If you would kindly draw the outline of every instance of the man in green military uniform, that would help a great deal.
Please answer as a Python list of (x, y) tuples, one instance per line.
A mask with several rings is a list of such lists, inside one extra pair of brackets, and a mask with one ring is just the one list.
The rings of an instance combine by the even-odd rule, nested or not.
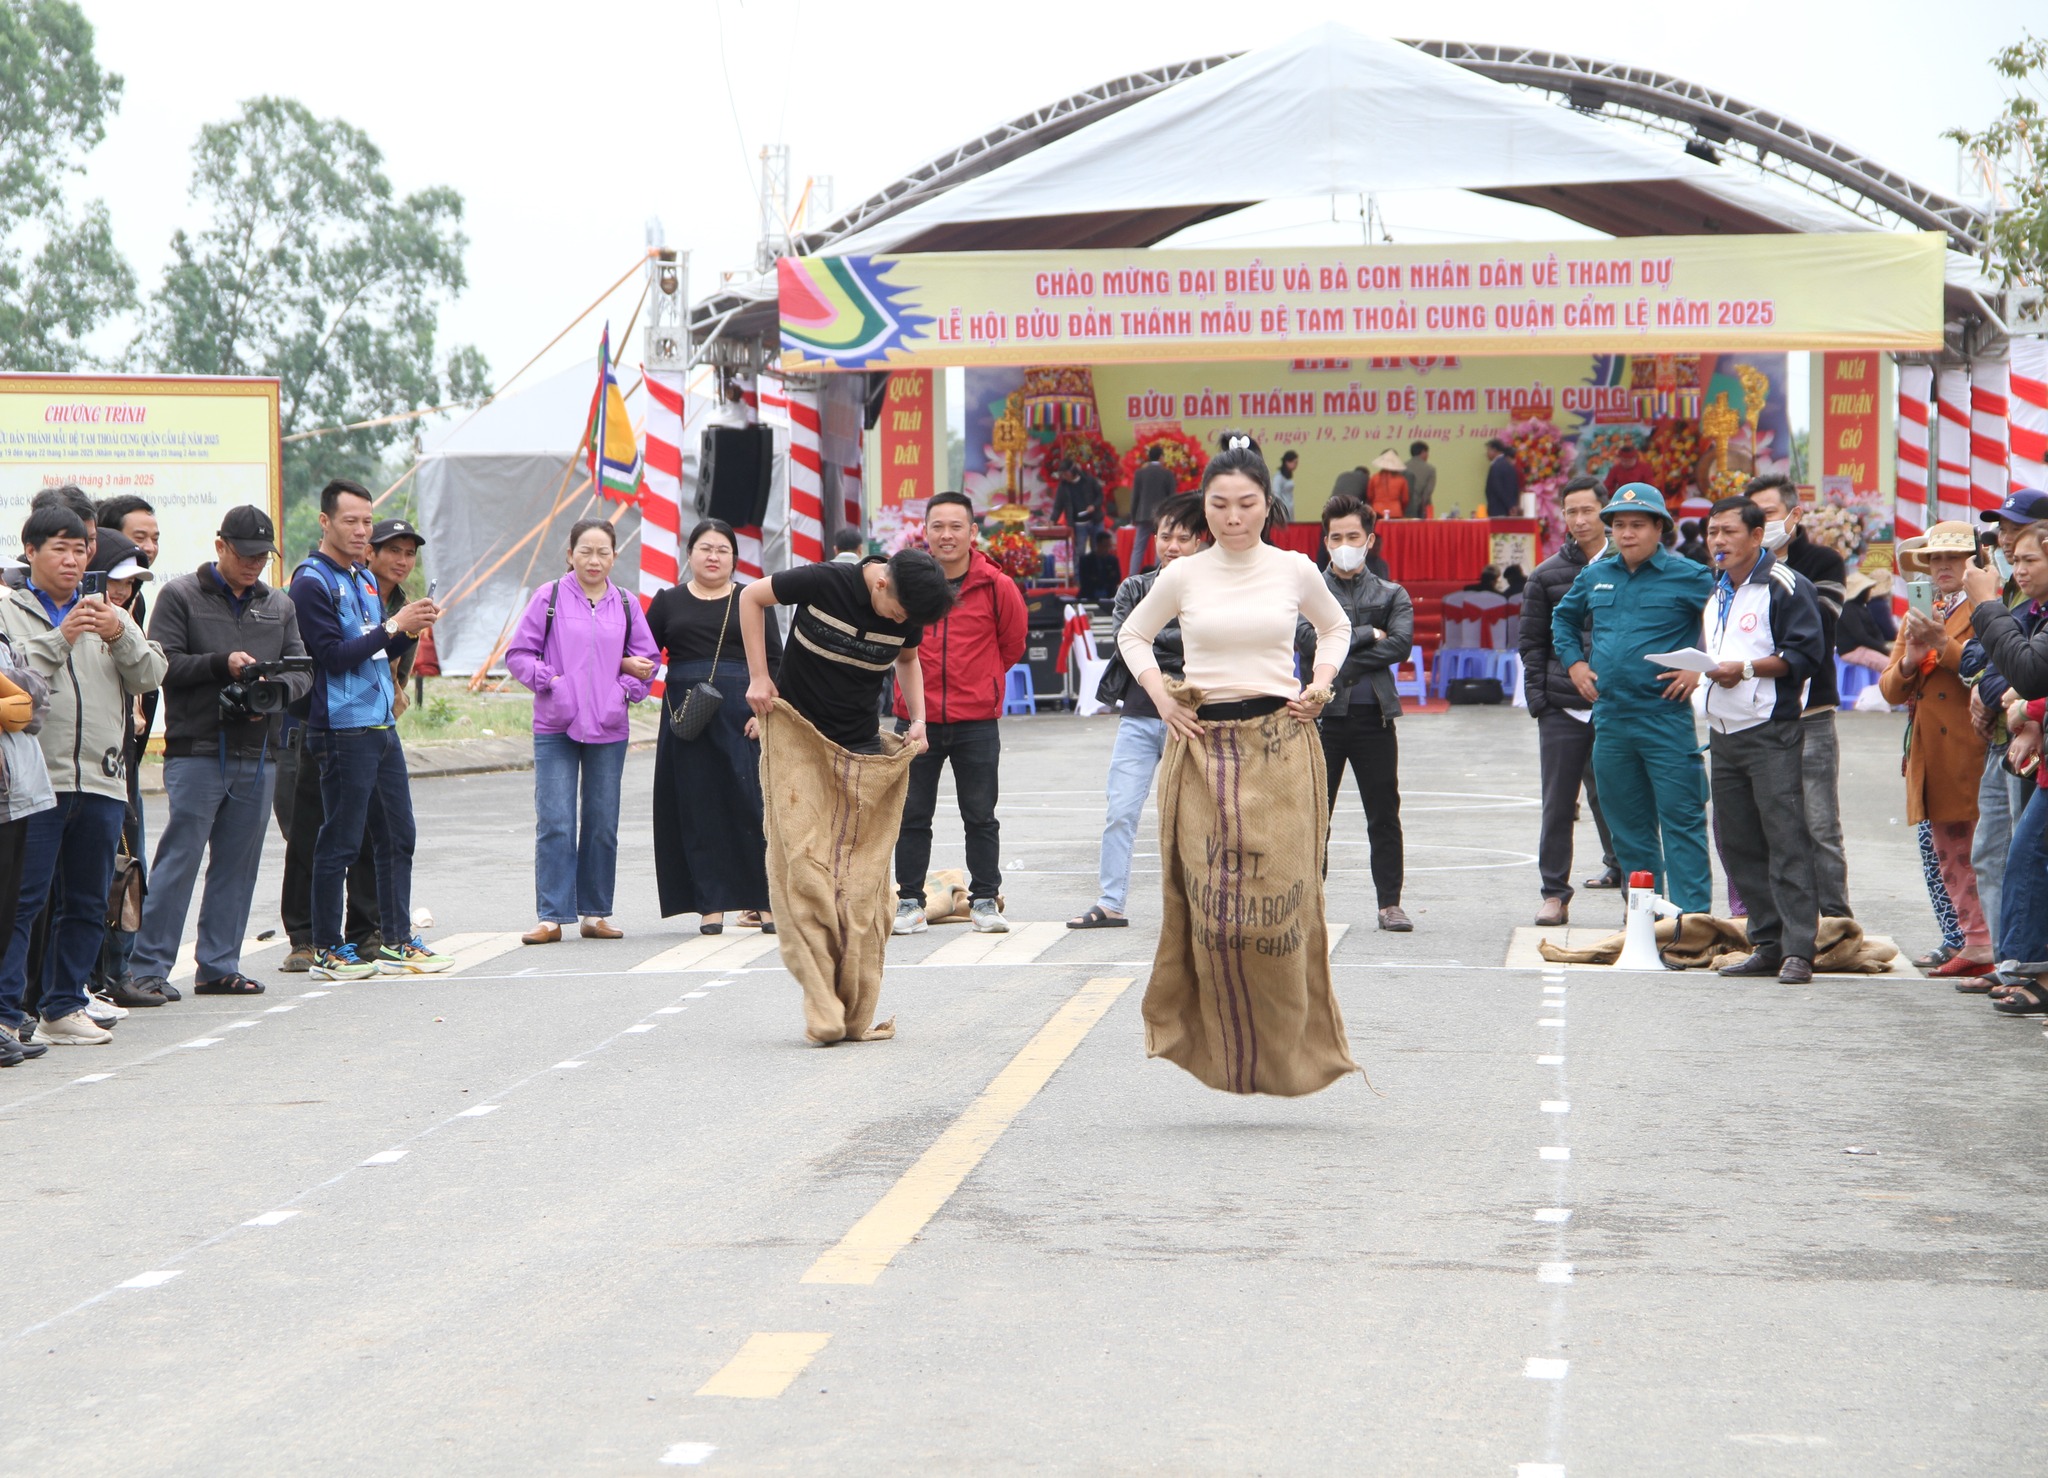
[[(1660, 491), (1637, 481), (1617, 489), (1600, 514), (1612, 533), (1613, 553), (1588, 565), (1553, 611), (1552, 626), (1556, 657), (1580, 693), (1593, 704), (1595, 738), (1592, 763), (1621, 871), (1654, 873), (1660, 893), (1686, 913), (1708, 913), (1712, 896), (1705, 812), (1706, 787), (1690, 698), (1699, 674), (1658, 670), (1643, 657), (1697, 646), (1714, 577), (1706, 567), (1662, 547), (1661, 533), (1672, 520)], [(1580, 632), (1590, 617), (1592, 629), (1590, 654)]]

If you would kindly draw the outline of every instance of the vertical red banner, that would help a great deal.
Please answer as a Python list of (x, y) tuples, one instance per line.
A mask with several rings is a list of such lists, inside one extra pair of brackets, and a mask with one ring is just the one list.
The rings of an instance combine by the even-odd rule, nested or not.
[(902, 370), (891, 372), (878, 424), (879, 440), (878, 488), (882, 507), (901, 509), (910, 504), (912, 516), (922, 518), (923, 504), (936, 490), (933, 371)]
[(1848, 508), (1875, 504), (1880, 494), (1880, 446), (1881, 442), (1880, 355), (1873, 352), (1829, 352), (1821, 355), (1823, 382), (1818, 478), (1824, 501)]

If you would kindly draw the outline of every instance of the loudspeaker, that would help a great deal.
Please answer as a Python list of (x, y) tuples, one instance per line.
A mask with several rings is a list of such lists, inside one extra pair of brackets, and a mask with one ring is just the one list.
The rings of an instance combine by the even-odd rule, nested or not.
[(766, 515), (771, 490), (773, 450), (772, 431), (766, 426), (712, 427), (703, 432), (700, 451), (697, 509), (700, 517), (719, 519), (735, 527), (759, 526)]

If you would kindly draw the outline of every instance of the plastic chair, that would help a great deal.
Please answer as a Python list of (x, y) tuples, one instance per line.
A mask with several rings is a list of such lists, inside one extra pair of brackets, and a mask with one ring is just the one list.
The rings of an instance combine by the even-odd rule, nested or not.
[(1873, 669), (1845, 661), (1838, 656), (1835, 660), (1839, 695), (1839, 707), (1846, 711), (1855, 709), (1858, 697), (1866, 690), (1877, 685), (1880, 674)]
[(1031, 668), (1028, 663), (1020, 663), (1011, 668), (1006, 675), (1003, 711), (1004, 715), (1019, 714), (1034, 715), (1037, 711), (1037, 701)]
[(1527, 700), (1524, 688), (1524, 671), (1518, 650), (1510, 649), (1499, 654), (1499, 676), (1511, 706), (1527, 708)]
[(1451, 681), (1467, 678), (1483, 678), (1499, 676), (1500, 660), (1506, 654), (1479, 647), (1446, 647), (1438, 651), (1434, 680), (1436, 697), (1446, 696)]
[[(1426, 659), (1421, 648), (1412, 648), (1410, 658), (1394, 667), (1395, 688), (1399, 696), (1412, 699), (1419, 703), (1426, 702), (1428, 697), (1428, 676)], [(1411, 675), (1406, 677), (1402, 675), (1404, 668), (1412, 669)]]

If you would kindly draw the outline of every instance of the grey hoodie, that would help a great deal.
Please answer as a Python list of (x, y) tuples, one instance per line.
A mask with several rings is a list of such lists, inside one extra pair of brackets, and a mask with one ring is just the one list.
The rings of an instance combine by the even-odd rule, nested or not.
[(28, 729), (0, 734), (0, 824), (9, 824), (54, 807), (55, 800), (41, 748), (36, 735), (47, 715), (49, 692), (47, 681), (31, 667), (24, 654), (0, 633), (0, 672), (32, 696), (36, 716)]
[(125, 754), (131, 707), (127, 698), (157, 689), (169, 665), (159, 647), (147, 639), (126, 612), (118, 612), (122, 631), (111, 644), (90, 633), (71, 643), (53, 626), (36, 594), (27, 588), (8, 590), (0, 601), (0, 630), (27, 656), (32, 669), (52, 686), (51, 707), (38, 737), (54, 790), (60, 793), (81, 792), (126, 801)]

